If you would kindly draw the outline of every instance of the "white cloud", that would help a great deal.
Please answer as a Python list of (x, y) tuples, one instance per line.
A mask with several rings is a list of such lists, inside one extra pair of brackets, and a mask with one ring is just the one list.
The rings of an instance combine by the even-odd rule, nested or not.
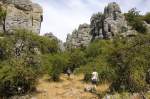
[(134, 7), (136, 7), (143, 12), (150, 11), (150, 7), (149, 0), (34, 0), (34, 2), (36, 2), (40, 4), (43, 8), (44, 12), (44, 20), (42, 24), (41, 33), (53, 32), (55, 36), (64, 41), (66, 40), (66, 38), (67, 34), (72, 32), (75, 28), (77, 28), (79, 24), (85, 23), (89, 23), (90, 18), (93, 13), (97, 13), (98, 11), (102, 12), (104, 8), (109, 2), (113, 2), (114, 1), (118, 3), (121, 7), (123, 11), (124, 12), (125, 12)]

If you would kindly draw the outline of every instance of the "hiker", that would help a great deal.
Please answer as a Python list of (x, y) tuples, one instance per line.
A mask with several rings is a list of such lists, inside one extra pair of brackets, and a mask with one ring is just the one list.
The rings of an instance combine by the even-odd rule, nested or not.
[(70, 67), (69, 66), (67, 69), (67, 74), (70, 79), (71, 71)]
[(92, 78), (91, 76), (92, 83), (96, 89), (96, 86), (99, 80), (98, 75), (98, 74), (94, 68), (94, 71), (92, 73)]

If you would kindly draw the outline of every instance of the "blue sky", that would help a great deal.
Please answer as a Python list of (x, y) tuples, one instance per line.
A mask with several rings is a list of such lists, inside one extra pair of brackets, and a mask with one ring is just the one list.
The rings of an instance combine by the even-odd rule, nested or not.
[(122, 10), (122, 12), (126, 12), (130, 9), (134, 7), (135, 7), (143, 13), (150, 11), (150, 0), (32, 0), (35, 2), (39, 4), (43, 7), (43, 15), (44, 19), (42, 23), (41, 34), (51, 32), (56, 36), (63, 41), (67, 40), (66, 39), (67, 34), (72, 32), (75, 28), (78, 28), (79, 24), (86, 23), (90, 23), (90, 18), (93, 13), (102, 12), (103, 12), (105, 6), (110, 2), (117, 2), (120, 6)]

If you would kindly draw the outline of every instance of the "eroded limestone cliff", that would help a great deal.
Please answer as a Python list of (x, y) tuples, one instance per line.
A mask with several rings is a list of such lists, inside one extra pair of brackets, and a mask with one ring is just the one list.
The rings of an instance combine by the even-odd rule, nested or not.
[(132, 29), (133, 28), (127, 25), (127, 20), (126, 22), (124, 14), (121, 11), (121, 9), (119, 5), (115, 2), (110, 2), (105, 8), (103, 13), (98, 12), (98, 13), (92, 15), (91, 19), (90, 20), (90, 25), (84, 24), (79, 26), (78, 30), (73, 31), (71, 35), (69, 34), (67, 37), (66, 44), (66, 48), (77, 48), (82, 46), (84, 47), (88, 46), (88, 45), (92, 40), (99, 39), (112, 39), (116, 36), (119, 35), (123, 37), (131, 36), (135, 36), (137, 33), (136, 31)]
[(0, 0), (0, 5), (6, 13), (5, 18), (4, 16), (4, 20), (0, 20), (2, 21), (0, 25), (0, 32), (3, 32), (11, 34), (12, 33), (16, 30), (19, 29), (24, 29), (29, 30), (35, 33), (40, 33), (41, 23), (43, 19), (43, 11), (41, 7), (39, 5), (32, 2), (30, 1), (32, 0)]

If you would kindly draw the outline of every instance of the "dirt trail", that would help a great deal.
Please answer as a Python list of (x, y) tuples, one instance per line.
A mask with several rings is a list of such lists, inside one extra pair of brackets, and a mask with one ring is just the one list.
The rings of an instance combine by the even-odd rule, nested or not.
[[(76, 76), (72, 76), (71, 79), (67, 79), (69, 78), (65, 75), (62, 75), (61, 77), (62, 81), (57, 83), (53, 82), (49, 82), (47, 79), (47, 77), (45, 77), (39, 80), (39, 84), (37, 86), (37, 91), (38, 91), (37, 93), (32, 96), (34, 96), (33, 99), (97, 99), (99, 98), (95, 95), (87, 92), (84, 92), (85, 85), (86, 87), (87, 85), (87, 84), (82, 82), (83, 77), (82, 75)], [(108, 87), (104, 85), (105, 86), (99, 86), (99, 88), (97, 89), (104, 90)]]

